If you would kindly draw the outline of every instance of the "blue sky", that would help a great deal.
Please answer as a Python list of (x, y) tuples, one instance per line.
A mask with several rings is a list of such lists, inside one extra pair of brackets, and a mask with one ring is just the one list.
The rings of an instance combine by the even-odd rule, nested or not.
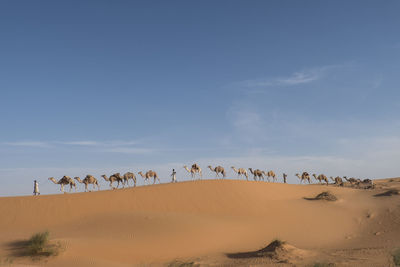
[[(399, 176), (398, 160), (400, 156), (400, 93), (399, 89), (400, 37), (399, 1), (102, 1), (1, 1), (0, 6), (0, 128), (0, 196), (31, 194), (34, 179), (40, 180), (43, 193), (56, 193), (58, 188), (46, 181), (48, 177), (76, 176), (152, 169), (159, 172), (163, 182), (168, 182), (171, 168), (178, 169), (178, 180), (189, 179), (181, 165), (198, 162), (205, 168), (208, 164), (266, 169), (289, 173), (289, 182), (298, 182), (292, 174), (305, 170), (333, 175), (344, 175), (369, 178)], [(210, 172), (205, 171), (206, 176), (213, 177)]]

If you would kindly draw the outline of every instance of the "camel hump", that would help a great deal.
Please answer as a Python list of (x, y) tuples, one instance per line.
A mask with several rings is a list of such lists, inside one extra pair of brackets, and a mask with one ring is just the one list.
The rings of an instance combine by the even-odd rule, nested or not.
[(197, 164), (194, 164), (191, 166), (193, 169), (197, 169)]

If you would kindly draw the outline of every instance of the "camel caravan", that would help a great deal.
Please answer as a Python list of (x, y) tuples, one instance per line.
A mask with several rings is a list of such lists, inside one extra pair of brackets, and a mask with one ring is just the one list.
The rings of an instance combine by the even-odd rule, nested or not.
[[(61, 186), (60, 191), (65, 193), (64, 186), (70, 186), (69, 193), (74, 189), (76, 193), (76, 185), (75, 181), (85, 186), (85, 192), (89, 191), (89, 185), (92, 185), (93, 190), (100, 190), (100, 185), (97, 179), (92, 175), (88, 174), (82, 181), (80, 177), (74, 177), (74, 179), (68, 176), (64, 176), (58, 181), (52, 177), (47, 179)], [(237, 168), (233, 165), (231, 168), (239, 179), (242, 177), (249, 181), (249, 176), (252, 175), (254, 181), (260, 181), (277, 182), (277, 176), (273, 170), (266, 171), (258, 169), (248, 168), (249, 172), (244, 168)], [(130, 187), (130, 179), (132, 182), (134, 187), (136, 187), (137, 181), (135, 174), (132, 172), (128, 172), (124, 174), (116, 173), (109, 176), (105, 175), (100, 175), (104, 180), (109, 183), (110, 188), (117, 189), (122, 185), (122, 189), (126, 186)], [(347, 176), (340, 177), (338, 176), (334, 178), (330, 176), (333, 185), (341, 186), (345, 186), (345, 183), (353, 187), (368, 189), (374, 186), (373, 181), (369, 179), (365, 179), (347, 178)], [(154, 185), (157, 181), (161, 183), (156, 171), (150, 170), (145, 173), (141, 171), (137, 173), (143, 178), (145, 184), (150, 184), (150, 180), (152, 179)], [(192, 179), (202, 179), (202, 169), (198, 164), (194, 163), (189, 170), (186, 165), (182, 167), (190, 174)], [(218, 166), (212, 167), (210, 164), (207, 168), (214, 173), (216, 178), (226, 178), (227, 174), (223, 166)], [(302, 172), (300, 176), (299, 172), (294, 175), (300, 179), (300, 184), (308, 182), (309, 185), (313, 182), (308, 172)], [(312, 174), (317, 183), (329, 185), (329, 180), (325, 174)], [(283, 182), (286, 183), (287, 178), (287, 174), (283, 173)]]

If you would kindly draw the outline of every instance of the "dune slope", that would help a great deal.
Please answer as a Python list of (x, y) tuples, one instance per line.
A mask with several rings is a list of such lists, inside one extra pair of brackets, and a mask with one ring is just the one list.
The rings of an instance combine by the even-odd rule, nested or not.
[[(212, 261), (218, 261), (226, 253), (259, 249), (275, 238), (279, 238), (299, 248), (317, 251), (336, 251), (346, 248), (365, 247), (369, 244), (383, 245), (385, 235), (377, 234), (373, 230), (380, 227), (377, 218), (397, 218), (396, 207), (392, 199), (399, 200), (395, 195), (391, 199), (374, 197), (371, 191), (320, 185), (311, 186), (229, 180), (204, 180), (106, 191), (34, 197), (12, 197), (0, 198), (0, 257), (12, 257), (11, 243), (19, 240), (26, 239), (35, 232), (49, 230), (53, 239), (65, 244), (65, 252), (58, 256), (50, 258), (41, 264), (52, 266), (132, 266), (132, 264), (159, 264), (185, 258), (204, 260), (211, 255), (216, 255)], [(303, 197), (313, 197), (328, 189), (339, 199), (333, 202), (307, 200)], [(30, 258), (15, 258), (16, 263), (36, 265)], [(392, 232), (398, 235), (396, 228), (389, 226)], [(390, 246), (396, 246), (395, 241), (391, 240)], [(386, 209), (393, 209), (390, 214)]]

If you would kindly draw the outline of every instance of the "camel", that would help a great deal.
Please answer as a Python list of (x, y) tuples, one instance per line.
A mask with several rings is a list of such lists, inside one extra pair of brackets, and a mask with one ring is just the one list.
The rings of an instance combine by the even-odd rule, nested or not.
[(268, 181), (270, 181), (269, 178), (270, 177), (274, 178), (273, 179), (273, 182), (277, 181), (276, 180), (276, 176), (275, 174), (272, 170), (267, 172), (263, 171), (263, 174), (267, 177)]
[(112, 186), (113, 181), (118, 183), (117, 185), (117, 189), (119, 186), (121, 182), (124, 186), (124, 182), (121, 176), (120, 177), (120, 173), (116, 173), (116, 174), (111, 175), (109, 178), (105, 175), (100, 176), (102, 177), (108, 182), (110, 182), (110, 187), (114, 189), (116, 188)]
[(338, 176), (335, 178), (334, 178), (331, 176), (330, 178), (336, 185), (343, 186), (343, 182), (342, 178)]
[(219, 177), (219, 175), (217, 174), (221, 173), (225, 179), (226, 175), (224, 168), (221, 166), (217, 166), (214, 168), (212, 168), (209, 164), (208, 168), (212, 171), (216, 173), (216, 177)]
[(370, 179), (362, 179), (364, 180), (357, 179), (361, 181), (356, 185), (361, 186), (359, 185), (364, 186), (368, 186), (365, 188), (373, 188), (375, 187), (374, 182)]
[(195, 162), (193, 165), (192, 163), (191, 169), (194, 169), (196, 173), (197, 172), (198, 172), (200, 176), (201, 179), (202, 177), (202, 170), (199, 165), (198, 166)]
[(238, 178), (239, 177), (242, 175), (246, 177), (246, 178), (248, 182), (248, 174), (246, 170), (247, 169), (241, 168), (237, 169), (233, 166), (230, 168), (232, 168), (234, 172), (238, 174)]
[(353, 178), (353, 177), (348, 179), (347, 176), (343, 176), (343, 177), (348, 183), (349, 181), (351, 185), (359, 183), (362, 181), (359, 179)]
[(268, 182), (270, 182), (270, 180), (267, 174), (267, 172), (263, 171), (261, 171), (263, 175), (267, 178)]
[(187, 169), (189, 168), (186, 166), (187, 165), (183, 166), (184, 169), (191, 174), (192, 179), (195, 178), (196, 173), (198, 173), (201, 179), (202, 177), (202, 171), (200, 167), (199, 167), (196, 163), (192, 165), (191, 169)]
[(136, 187), (136, 178), (135, 174), (131, 172), (128, 172), (124, 174), (122, 178), (124, 182), (124, 186), (126, 182), (128, 186), (129, 188), (129, 179), (132, 179), (134, 183), (134, 187)]
[(144, 174), (140, 171), (138, 174), (142, 176), (143, 179), (144, 177), (145, 183), (147, 180), (148, 182), (151, 177), (155, 178), (154, 179), (153, 185), (154, 183), (155, 185), (156, 180), (158, 180), (160, 184), (160, 179), (158, 177), (157, 173), (151, 170), (150, 170), (146, 172), (146, 174), (142, 175)]
[(93, 176), (89, 174), (82, 180), (81, 181), (80, 177), (74, 177), (74, 179), (81, 183), (85, 184), (85, 192), (88, 191), (88, 185), (91, 184), (93, 185), (93, 191), (97, 185), (99, 191), (100, 189), (100, 187), (98, 182), (96, 178)]
[(329, 183), (328, 178), (323, 174), (321, 174), (317, 176), (315, 175), (317, 174), (312, 174), (312, 175), (315, 179), (319, 181), (320, 184), (322, 181), (326, 182), (327, 186)]
[(254, 180), (257, 181), (257, 176), (259, 179), (259, 180), (263, 179), (264, 181), (263, 172), (261, 170), (257, 169), (253, 171), (252, 168), (249, 168), (250, 173), (254, 175)]
[(68, 192), (71, 192), (73, 186), (74, 187), (76, 192), (76, 184), (73, 180), (73, 179), (68, 176), (64, 176), (58, 181), (56, 181), (53, 176), (47, 179), (51, 181), (55, 184), (60, 184), (61, 186), (61, 187), (60, 191), (64, 193), (64, 185), (70, 185), (70, 191)]
[(303, 180), (307, 180), (309, 183), (309, 184), (311, 183), (309, 174), (307, 172), (303, 172), (301, 176), (297, 173), (294, 175), (296, 176), (300, 179), (300, 183), (302, 183)]

